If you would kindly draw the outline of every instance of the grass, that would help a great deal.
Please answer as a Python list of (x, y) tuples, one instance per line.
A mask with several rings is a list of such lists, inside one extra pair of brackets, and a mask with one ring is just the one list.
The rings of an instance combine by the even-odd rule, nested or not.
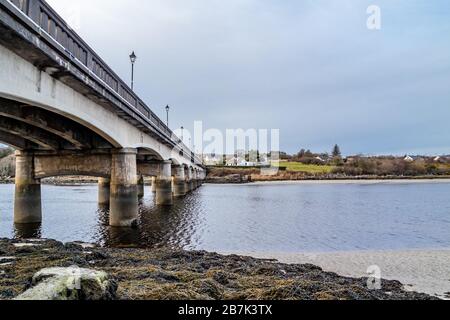
[(279, 163), (280, 168), (286, 168), (286, 171), (291, 172), (303, 172), (313, 174), (327, 174), (331, 173), (334, 167), (329, 165), (312, 165), (305, 164), (298, 162), (280, 162), (280, 165)]

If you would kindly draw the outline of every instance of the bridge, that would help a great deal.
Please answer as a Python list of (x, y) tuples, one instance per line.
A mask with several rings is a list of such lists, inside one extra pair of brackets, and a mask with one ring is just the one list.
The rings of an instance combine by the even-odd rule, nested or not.
[(138, 199), (144, 195), (144, 177), (152, 177), (152, 187), (157, 205), (172, 205), (173, 198), (182, 197), (200, 186), (206, 175), (202, 160), (189, 149), (114, 72), (65, 22), (44, 0), (0, 0), (0, 142), (16, 148), (16, 167), (14, 221), (18, 224), (40, 223), (42, 219), (40, 179), (58, 176), (79, 175), (99, 177), (99, 203), (109, 205), (111, 226), (128, 227), (135, 224), (138, 214)]

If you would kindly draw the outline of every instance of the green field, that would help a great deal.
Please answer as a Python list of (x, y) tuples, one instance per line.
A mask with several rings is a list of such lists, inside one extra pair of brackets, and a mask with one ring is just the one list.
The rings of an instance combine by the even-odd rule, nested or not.
[(314, 174), (326, 174), (331, 173), (334, 167), (333, 166), (325, 165), (310, 165), (297, 162), (280, 162), (280, 168), (286, 168), (287, 171), (294, 172), (302, 172)]

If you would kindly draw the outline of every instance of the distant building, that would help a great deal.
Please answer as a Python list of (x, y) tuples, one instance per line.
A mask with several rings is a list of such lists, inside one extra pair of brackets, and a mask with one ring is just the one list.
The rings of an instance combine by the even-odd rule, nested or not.
[(319, 156), (318, 156), (314, 158), (316, 159), (315, 160), (319, 161), (320, 162), (324, 163), (327, 161), (323, 159)]
[[(270, 166), (270, 162), (266, 153), (260, 156), (258, 161), (251, 159), (251, 161), (247, 161), (247, 157), (243, 154), (237, 154), (233, 156), (230, 155), (226, 156), (226, 160), (224, 165), (228, 167), (265, 167)], [(205, 156), (205, 164), (211, 166), (219, 165), (223, 165), (223, 156), (217, 157), (213, 157), (215, 158)]]
[(208, 166), (215, 166), (222, 165), (223, 163), (223, 158), (224, 157), (213, 154), (208, 154), (203, 156), (204, 164)]
[(410, 156), (406, 156), (404, 159), (404, 161), (409, 162), (414, 162), (414, 159)]

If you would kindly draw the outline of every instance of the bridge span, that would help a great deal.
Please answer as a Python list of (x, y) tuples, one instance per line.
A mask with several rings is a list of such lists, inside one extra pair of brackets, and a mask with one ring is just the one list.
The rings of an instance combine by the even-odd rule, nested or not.
[(181, 197), (200, 186), (206, 176), (202, 160), (191, 151), (72, 29), (63, 20), (44, 0), (0, 0), (0, 142), (16, 148), (16, 179), (14, 217), (16, 223), (38, 223), (42, 222), (40, 179), (49, 177), (75, 175), (99, 177), (99, 203), (110, 205), (110, 226), (131, 227), (138, 217), (138, 199), (143, 196), (144, 177), (151, 177), (157, 205), (171, 205), (174, 197)]

